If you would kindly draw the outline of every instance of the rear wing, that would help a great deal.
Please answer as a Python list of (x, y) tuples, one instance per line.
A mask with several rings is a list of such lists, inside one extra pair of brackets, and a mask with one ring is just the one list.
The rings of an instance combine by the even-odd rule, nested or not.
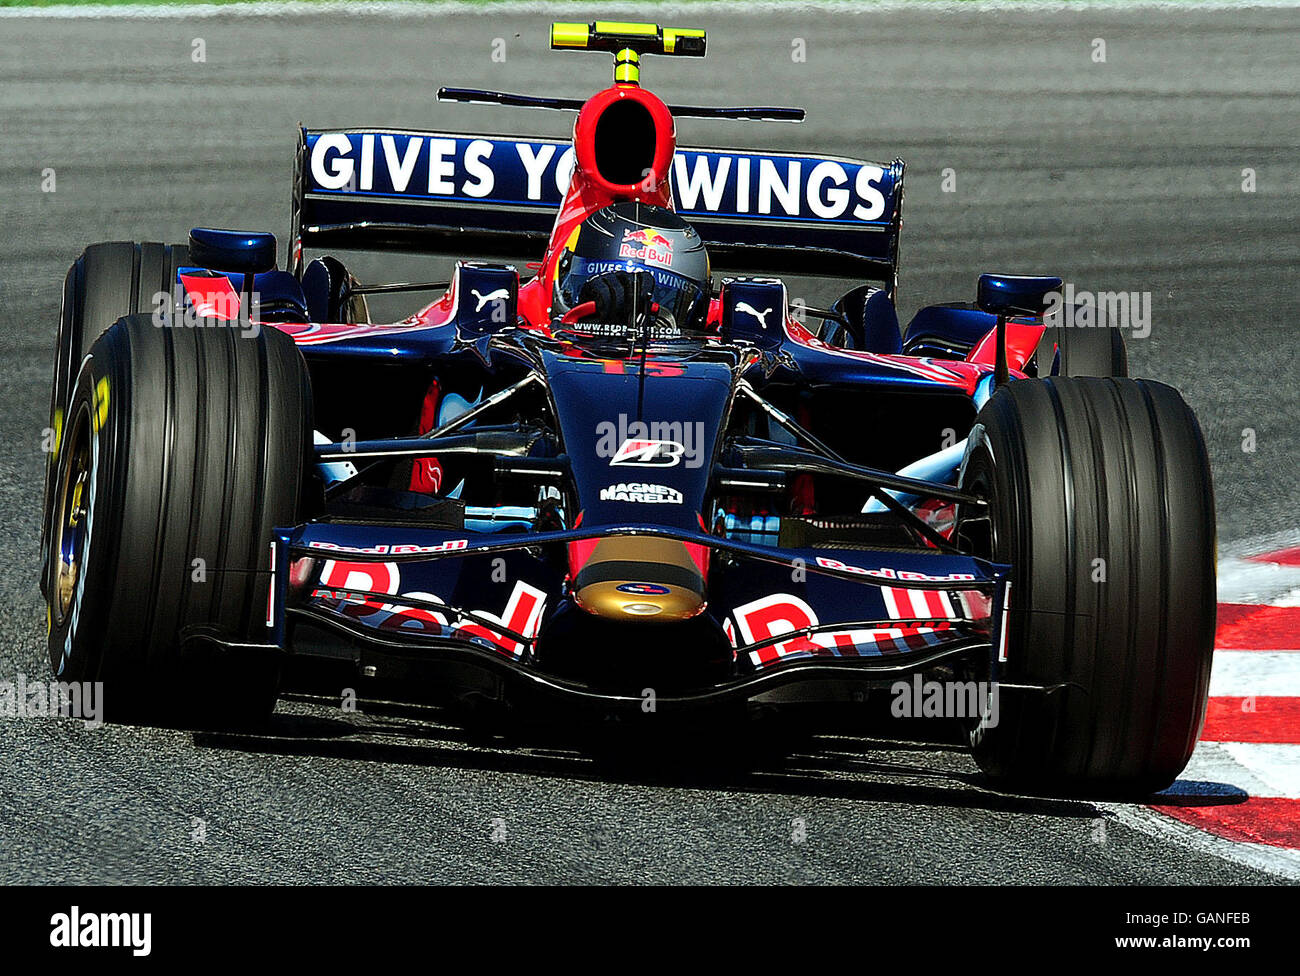
[[(544, 251), (572, 172), (573, 152), (569, 142), (390, 129), (300, 130), (296, 161), (290, 254), (296, 272), (301, 269), (303, 247), (449, 252), (469, 257), (539, 255)], [(886, 282), (892, 292), (896, 275), (903, 186), (903, 161), (878, 164), (838, 157), (701, 148), (678, 148), (670, 179), (676, 210), (701, 233), (717, 269), (864, 278)]]

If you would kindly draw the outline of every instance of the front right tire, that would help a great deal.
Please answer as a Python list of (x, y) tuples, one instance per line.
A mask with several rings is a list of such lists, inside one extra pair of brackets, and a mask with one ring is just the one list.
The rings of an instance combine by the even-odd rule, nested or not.
[(971, 731), (974, 755), (983, 771), (998, 784), (1038, 792), (1142, 796), (1169, 786), (1190, 759), (1204, 720), (1216, 619), (1214, 502), (1206, 449), (1195, 417), (1175, 389), (1147, 380), (1058, 377), (1015, 381), (1001, 388), (983, 407), (970, 436), (961, 476), (961, 486), (987, 499), (987, 509), (963, 508), (957, 531), (974, 550), (1011, 566), (1006, 660), (994, 651), (985, 675), (1014, 687), (999, 690), (997, 723)]

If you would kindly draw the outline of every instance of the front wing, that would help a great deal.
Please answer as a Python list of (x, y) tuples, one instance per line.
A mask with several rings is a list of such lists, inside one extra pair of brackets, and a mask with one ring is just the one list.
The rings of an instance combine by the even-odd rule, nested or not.
[(637, 703), (641, 700), (599, 691), (548, 673), (536, 659), (535, 651), (557, 609), (567, 601), (565, 552), (567, 544), (614, 535), (660, 537), (708, 548), (710, 554), (708, 614), (730, 642), (733, 661), (727, 679), (658, 699), (662, 707), (752, 698), (779, 687), (834, 678), (875, 685), (943, 663), (1004, 651), (1009, 567), (967, 556), (921, 550), (787, 549), (643, 523), (538, 533), (481, 533), (422, 527), (316, 522), (277, 532), (267, 607), (268, 646), (293, 654), (348, 657), (361, 666), (373, 654), (414, 664), (458, 663), (541, 693), (591, 704)]

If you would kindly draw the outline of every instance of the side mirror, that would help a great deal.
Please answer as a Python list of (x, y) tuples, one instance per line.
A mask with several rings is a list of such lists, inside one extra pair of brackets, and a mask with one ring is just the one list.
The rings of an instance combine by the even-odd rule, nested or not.
[(1013, 276), (993, 274), (981, 274), (978, 280), (977, 293), (977, 305), (982, 311), (1002, 315), (1024, 314), (1038, 316), (1045, 312), (1048, 294), (1060, 291), (1063, 285), (1062, 279), (1054, 276)]
[(264, 232), (252, 232), (196, 227), (191, 230), (189, 240), (189, 257), (194, 264), (211, 270), (255, 274), (275, 269), (276, 256), (276, 239), (273, 234)]

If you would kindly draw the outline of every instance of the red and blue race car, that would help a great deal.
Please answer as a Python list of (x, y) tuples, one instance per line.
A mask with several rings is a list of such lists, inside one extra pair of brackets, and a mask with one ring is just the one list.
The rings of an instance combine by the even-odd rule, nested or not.
[[(1205, 446), (1195, 418), (1176, 390), (1130, 377), (1119, 329), (1076, 326), (1059, 278), (983, 274), (974, 301), (923, 308), (902, 328), (895, 307), (904, 166), (821, 155), (678, 147), (674, 117), (799, 121), (798, 108), (669, 106), (638, 83), (643, 56), (704, 56), (705, 32), (604, 22), (553, 25), (552, 47), (613, 54), (614, 84), (585, 100), (443, 88), (441, 99), (576, 112), (572, 142), (388, 129), (302, 129), (285, 270), (273, 234), (195, 227), (187, 245), (104, 243), (88, 246), (66, 276), (55, 368), (43, 546), (51, 667), (61, 681), (103, 681), (110, 717), (150, 721), (178, 714), (224, 723), (267, 716), (288, 660), (320, 657), (423, 699), (643, 716), (716, 706), (862, 701), (865, 691), (905, 688), (920, 675), (969, 692), (962, 718), (979, 765), (997, 785), (1064, 792), (1139, 794), (1166, 787), (1186, 764), (1204, 718), (1214, 627), (1214, 504)], [(362, 284), (331, 249), (465, 254), (448, 281)], [(372, 323), (368, 296), (425, 290), (438, 297), (398, 322)], [(792, 275), (856, 281), (825, 308), (791, 299)], [(503, 259), (531, 255), (525, 274)]]

